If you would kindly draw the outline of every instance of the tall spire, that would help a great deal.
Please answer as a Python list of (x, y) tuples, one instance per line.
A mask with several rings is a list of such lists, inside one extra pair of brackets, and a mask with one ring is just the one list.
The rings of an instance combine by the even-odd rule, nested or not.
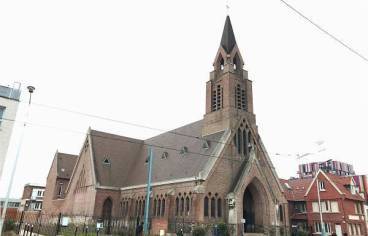
[(221, 40), (221, 45), (227, 53), (231, 53), (231, 51), (234, 47), (236, 43), (235, 37), (232, 26), (231, 21), (229, 16), (227, 16), (226, 19), (224, 28)]

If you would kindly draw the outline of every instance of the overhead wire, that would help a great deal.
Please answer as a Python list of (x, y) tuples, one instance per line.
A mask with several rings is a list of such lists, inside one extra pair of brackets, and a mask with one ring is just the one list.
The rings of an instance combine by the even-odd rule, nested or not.
[[(125, 142), (130, 143), (143, 145), (144, 146), (157, 148), (180, 152), (183, 150), (177, 148), (169, 147), (161, 145), (145, 143), (144, 140), (138, 141), (133, 140), (129, 138), (125, 138), (121, 136), (117, 135), (119, 138), (115, 137), (109, 137), (101, 135), (88, 133), (80, 131), (70, 129), (66, 129), (54, 126), (50, 126), (28, 122), (25, 124), (29, 125), (38, 126), (46, 128), (58, 129), (77, 134), (95, 137), (112, 140)], [(191, 154), (195, 155), (204, 156), (208, 158), (214, 158), (218, 159), (219, 157), (210, 154), (206, 154), (194, 152), (188, 150), (185, 154)], [(239, 158), (239, 156), (235, 156), (223, 155), (221, 158), (232, 161), (242, 162), (244, 160), (239, 160), (234, 158)], [(3, 120), (15, 122), (22, 122), (13, 119), (3, 118), (0, 120)], [(185, 158), (197, 158), (195, 157), (190, 157), (186, 156)]]
[(358, 51), (351, 46), (344, 42), (340, 39), (335, 36), (327, 30), (315, 22), (304, 14), (299, 10), (294, 7), (289, 3), (284, 0), (280, 0), (283, 4), (296, 13), (304, 19), (310, 23), (322, 32), (327, 35), (341, 45), (357, 56), (364, 60), (366, 62), (368, 62), (368, 58)]

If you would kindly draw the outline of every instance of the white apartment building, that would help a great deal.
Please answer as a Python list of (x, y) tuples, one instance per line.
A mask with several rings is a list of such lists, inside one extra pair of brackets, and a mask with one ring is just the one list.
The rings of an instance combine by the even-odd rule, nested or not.
[(20, 93), (19, 85), (17, 88), (13, 87), (13, 88), (5, 86), (0, 85), (0, 179), (2, 178), (2, 174), (4, 166), (6, 156), (14, 124), (13, 120), (15, 120), (16, 115), (18, 108), (19, 100), (21, 91)]

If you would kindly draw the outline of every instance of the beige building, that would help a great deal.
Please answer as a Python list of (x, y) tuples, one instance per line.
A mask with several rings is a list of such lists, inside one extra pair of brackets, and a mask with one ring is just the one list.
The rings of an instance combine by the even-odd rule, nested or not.
[(152, 234), (157, 235), (161, 229), (167, 232), (175, 232), (179, 223), (181, 227), (196, 225), (211, 225), (225, 222), (231, 230), (232, 235), (243, 235), (243, 233), (267, 233), (288, 226), (287, 202), (283, 195), (283, 189), (258, 132), (253, 106), (252, 82), (248, 77), (248, 73), (244, 68), (244, 62), (237, 44), (230, 20), (227, 16), (220, 45), (213, 62), (214, 68), (206, 85), (206, 112), (203, 119), (146, 140), (139, 140), (90, 129), (78, 156), (56, 153), (48, 176), (45, 194), (43, 211), (46, 215), (60, 213), (73, 216), (82, 216), (102, 219), (105, 223), (105, 229), (108, 233), (112, 222), (118, 222), (127, 228), (135, 226), (136, 222), (142, 220), (146, 200), (147, 164), (148, 146), (154, 149), (151, 202), (149, 214)]
[(0, 86), (0, 180), (1, 180), (6, 156), (14, 124), (14, 120), (15, 120), (19, 102), (20, 92), (19, 88), (12, 88), (5, 86)]

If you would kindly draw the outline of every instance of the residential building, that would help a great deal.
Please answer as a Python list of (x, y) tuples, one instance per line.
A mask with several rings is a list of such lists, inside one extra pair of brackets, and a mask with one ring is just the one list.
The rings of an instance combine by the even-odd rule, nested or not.
[(45, 188), (46, 187), (41, 185), (35, 184), (25, 184), (22, 196), (21, 206), (20, 210), (23, 211), (41, 211), (43, 203), (44, 194)]
[(3, 170), (6, 156), (11, 136), (18, 107), (20, 95), (21, 93), (19, 87), (9, 87), (0, 85), (0, 181), (1, 179)]
[[(253, 106), (252, 82), (248, 77), (248, 73), (244, 68), (244, 62), (237, 44), (229, 16), (227, 16), (220, 44), (213, 63), (214, 68), (206, 85), (206, 106), (204, 118), (176, 129), (145, 140), (140, 140), (90, 129), (78, 156), (56, 153), (47, 180), (43, 213), (54, 215), (60, 213), (71, 216), (76, 225), (78, 219), (95, 218), (104, 221), (104, 230), (109, 234), (112, 219), (117, 219), (126, 227), (134, 226), (143, 218), (146, 201), (147, 165), (148, 147), (153, 147), (152, 182), (152, 192), (149, 196), (150, 204), (149, 215), (152, 235), (157, 235), (162, 229), (166, 232), (176, 232), (176, 223), (190, 226), (194, 223), (212, 225), (223, 221), (233, 228), (234, 235), (241, 235), (245, 232), (264, 232), (288, 226), (287, 202), (283, 194), (283, 189), (258, 132)], [(60, 155), (67, 161), (65, 168), (66, 178), (61, 178), (58, 164)]]
[(45, 191), (44, 202), (43, 206), (44, 210), (42, 211), (49, 213), (57, 212), (61, 212), (63, 203), (63, 199), (65, 198), (66, 190), (69, 184), (70, 179), (78, 157), (79, 156), (66, 154), (64, 153), (56, 152), (47, 178)]
[(342, 176), (351, 175), (355, 175), (355, 171), (354, 170), (353, 165), (331, 159), (326, 161), (320, 162), (314, 162), (302, 164), (299, 165), (298, 172), (299, 178), (305, 178), (314, 177), (317, 172), (321, 169), (327, 172)]
[[(314, 178), (302, 178), (285, 180), (281, 180), (283, 186), (285, 190), (284, 193), (289, 205), (289, 217), (294, 233), (298, 230), (308, 231), (314, 234), (321, 234), (320, 207), (322, 211), (322, 216), (325, 229), (328, 234), (336, 233), (338, 236), (347, 235), (367, 235), (366, 218), (364, 211), (364, 206), (365, 200), (359, 192), (358, 186), (352, 176), (341, 176), (319, 170)], [(319, 205), (318, 196), (319, 191), (321, 205)]]
[[(14, 222), (17, 218), (18, 209), (20, 208), (21, 200), (22, 199), (10, 199), (8, 200), (6, 216), (6, 220), (14, 220)], [(5, 202), (5, 198), (0, 198), (0, 212), (2, 212)]]

